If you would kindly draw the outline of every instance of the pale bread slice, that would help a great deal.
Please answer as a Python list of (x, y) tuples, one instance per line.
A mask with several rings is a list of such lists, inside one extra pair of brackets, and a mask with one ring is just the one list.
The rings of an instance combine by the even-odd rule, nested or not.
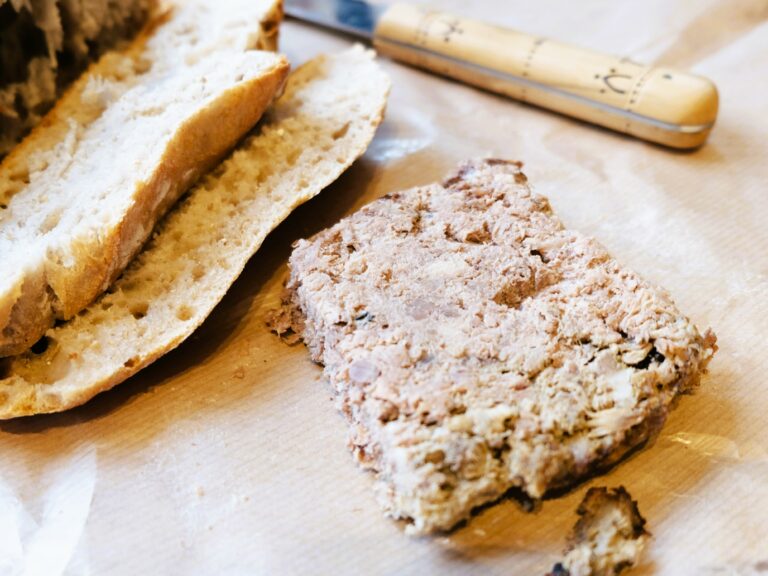
[(57, 319), (69, 319), (109, 286), (145, 242), (158, 219), (199, 176), (215, 165), (256, 122), (283, 85), (289, 68), (286, 58), (254, 49), (263, 33), (273, 42), (274, 20), (280, 16), (280, 2), (275, 0), (179, 0), (155, 17), (147, 29), (124, 51), (108, 53), (79, 79), (40, 125), (0, 164), (0, 309), (0, 357), (27, 350)]
[(390, 82), (374, 61), (372, 54), (358, 47), (337, 55), (317, 58), (291, 74), (285, 93), (254, 133), (216, 171), (202, 180), (159, 225), (150, 242), (125, 271), (113, 288), (72, 320), (47, 332), (48, 349), (38, 355), (32, 352), (4, 360), (0, 385), (0, 419), (61, 410), (82, 404), (100, 392), (115, 386), (182, 342), (201, 324), (232, 284), (264, 239), (295, 207), (319, 193), (364, 152), (383, 116)]

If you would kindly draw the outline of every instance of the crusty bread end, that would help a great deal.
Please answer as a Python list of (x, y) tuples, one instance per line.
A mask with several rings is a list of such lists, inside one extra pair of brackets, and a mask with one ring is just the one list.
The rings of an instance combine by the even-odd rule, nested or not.
[(37, 129), (0, 165), (0, 252), (7, 256), (0, 263), (0, 357), (19, 353), (30, 347), (57, 320), (68, 320), (108, 287), (141, 247), (158, 219), (198, 177), (212, 167), (255, 124), (284, 83), (289, 67), (286, 58), (251, 48), (275, 43), (275, 22), (280, 16), (280, 3), (272, 1), (221, 0), (216, 6), (196, 0), (177, 4), (155, 18), (142, 35), (124, 52), (107, 54), (78, 81)]
[(32, 2), (0, 0), (0, 24), (2, 31), (0, 45), (0, 159), (10, 151), (41, 119), (67, 87), (93, 61), (106, 51), (131, 40), (158, 4), (155, 0), (91, 0), (87, 1), (37, 0)]

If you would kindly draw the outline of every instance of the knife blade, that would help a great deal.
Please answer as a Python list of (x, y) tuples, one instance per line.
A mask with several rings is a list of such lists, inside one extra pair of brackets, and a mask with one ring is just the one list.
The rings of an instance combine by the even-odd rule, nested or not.
[(714, 126), (718, 110), (718, 93), (714, 84), (706, 78), (675, 69), (643, 65), (626, 58), (604, 54), (446, 13), (406, 4), (378, 5), (359, 0), (286, 0), (286, 13), (292, 17), (371, 41), (379, 53), (399, 61), (537, 106), (649, 141), (679, 149), (695, 148), (704, 143)]
[(375, 26), (382, 14), (386, 11), (386, 7), (381, 5), (375, 5), (359, 0), (331, 1), (313, 0), (288, 0), (285, 6), (286, 14), (293, 18), (299, 19), (320, 26), (329, 28), (367, 40), (372, 40)]

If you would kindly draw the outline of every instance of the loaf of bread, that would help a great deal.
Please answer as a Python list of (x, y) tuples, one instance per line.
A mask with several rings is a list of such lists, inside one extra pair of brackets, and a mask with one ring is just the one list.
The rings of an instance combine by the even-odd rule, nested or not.
[(180, 0), (154, 19), (126, 50), (107, 53), (75, 82), (42, 123), (0, 163), (0, 303), (0, 356), (16, 354), (32, 346), (55, 321), (69, 319), (105, 290), (118, 276), (144, 243), (158, 219), (196, 179), (217, 163), (255, 123), (283, 86), (289, 67), (285, 57), (252, 49), (261, 45), (264, 28), (270, 44), (281, 7), (275, 0)]
[(315, 59), (292, 74), (284, 94), (255, 131), (228, 159), (200, 182), (160, 224), (149, 243), (109, 291), (70, 321), (49, 330), (41, 346), (18, 356), (0, 360), (0, 418), (63, 410), (81, 404), (100, 392), (119, 383), (183, 341), (199, 326), (226, 292), (268, 233), (298, 205), (319, 193), (364, 152), (382, 118), (390, 83), (368, 52), (358, 47), (342, 54)]
[(146, 20), (151, 10), (157, 4), (152, 0), (19, 0), (0, 0), (0, 112), (0, 158), (7, 154), (14, 145), (39, 122), (65, 88), (94, 60), (107, 50), (114, 48), (133, 37)]
[(314, 360), (321, 363), (351, 428), (351, 446), (362, 465), (376, 472), (378, 493), (388, 514), (410, 522), (409, 531), (423, 533), (451, 529), (475, 509), (518, 487), (534, 499), (610, 464), (658, 430), (680, 394), (696, 386), (716, 348), (714, 334), (701, 332), (676, 308), (669, 295), (614, 260), (595, 240), (565, 229), (544, 198), (532, 192), (518, 162), (490, 159), (465, 163), (444, 182), (388, 194), (309, 240), (298, 241), (291, 257), (287, 299), (294, 331), (301, 334)]

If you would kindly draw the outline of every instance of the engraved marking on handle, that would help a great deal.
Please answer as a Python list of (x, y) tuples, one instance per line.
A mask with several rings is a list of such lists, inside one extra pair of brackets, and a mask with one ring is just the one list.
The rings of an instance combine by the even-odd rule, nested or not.
[(451, 36), (463, 34), (464, 30), (460, 26), (460, 21), (456, 18), (447, 18), (442, 21), (446, 24), (447, 28), (442, 34), (443, 41), (447, 43), (451, 41)]
[[(651, 71), (651, 67), (646, 67), (646, 69), (642, 72), (630, 94), (628, 103), (626, 107), (627, 112), (632, 113), (634, 109), (634, 105), (638, 102), (642, 90)], [(627, 119), (624, 130), (626, 133), (630, 133), (631, 123), (632, 123), (631, 119)]]
[[(529, 78), (529, 74), (535, 54), (541, 46), (546, 40), (544, 37), (536, 37), (533, 41), (525, 59), (522, 75), (523, 78)], [(527, 103), (527, 85), (522, 87), (520, 100)]]
[[(603, 76), (602, 79), (607, 88), (618, 94), (625, 94), (628, 92), (620, 88), (612, 83), (613, 80), (619, 78), (632, 79), (632, 76), (624, 74), (613, 73)], [(595, 74), (595, 78), (601, 78), (599, 74)], [(599, 93), (605, 93), (605, 89), (601, 89)], [(610, 71), (615, 72), (615, 68)]]
[[(439, 38), (445, 43), (450, 43), (453, 37), (464, 33), (460, 19), (443, 13), (421, 10), (421, 17), (414, 30), (414, 34), (413, 41), (422, 47), (426, 46), (430, 37), (435, 37)], [(444, 26), (443, 30), (436, 29), (439, 26)]]

